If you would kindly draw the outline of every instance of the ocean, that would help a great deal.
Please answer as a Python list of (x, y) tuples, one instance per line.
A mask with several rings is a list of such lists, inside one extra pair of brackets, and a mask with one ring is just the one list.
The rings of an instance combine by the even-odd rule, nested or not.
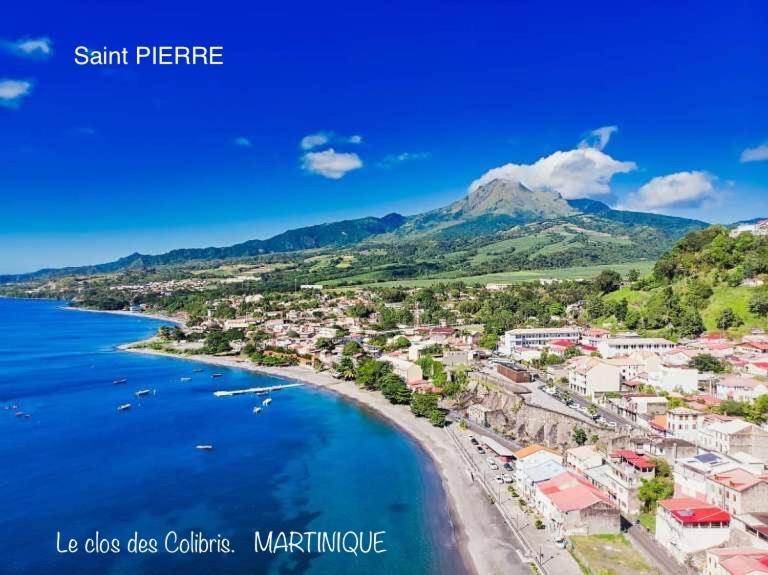
[[(121, 352), (115, 346), (147, 337), (164, 323), (144, 318), (74, 311), (55, 301), (0, 299), (0, 573), (152, 574), (174, 572), (188, 574), (464, 574), (440, 479), (431, 461), (413, 440), (374, 414), (327, 391), (307, 386), (272, 393), (273, 402), (256, 415), (251, 410), (264, 398), (252, 396), (214, 398), (212, 391), (285, 383), (283, 379), (183, 360)], [(381, 532), (383, 553), (254, 553), (254, 532), (264, 537), (271, 531)], [(202, 537), (214, 547), (226, 538), (234, 553), (196, 552), (192, 543)], [(210, 451), (195, 449), (200, 443), (214, 446)], [(135, 391), (149, 389), (149, 394), (137, 399)], [(128, 402), (132, 408), (118, 412), (117, 407)], [(78, 548), (68, 553), (71, 539)]]

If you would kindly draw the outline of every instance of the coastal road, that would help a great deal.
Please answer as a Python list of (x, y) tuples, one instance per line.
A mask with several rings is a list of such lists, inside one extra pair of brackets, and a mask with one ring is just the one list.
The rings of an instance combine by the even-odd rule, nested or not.
[[(538, 568), (546, 575), (580, 575), (580, 568), (568, 551), (561, 549), (556, 545), (547, 531), (535, 529), (531, 516), (521, 509), (518, 498), (513, 498), (506, 486), (495, 482), (495, 476), (506, 472), (504, 470), (494, 471), (489, 468), (485, 460), (488, 455), (480, 455), (470, 441), (470, 432), (450, 429), (446, 431), (452, 435), (461, 454), (469, 463), (475, 482), (484, 488), (489, 496), (493, 498), (494, 504), (506, 523), (526, 563), (536, 563)], [(481, 429), (480, 433), (486, 434), (489, 430)], [(531, 570), (526, 565), (527, 573)]]

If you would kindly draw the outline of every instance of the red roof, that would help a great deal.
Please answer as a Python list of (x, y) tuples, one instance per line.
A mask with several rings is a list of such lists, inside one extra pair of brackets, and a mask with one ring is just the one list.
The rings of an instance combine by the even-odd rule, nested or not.
[(569, 471), (566, 471), (538, 485), (538, 489), (561, 511), (566, 512), (585, 509), (599, 502), (610, 503), (606, 495), (595, 488), (585, 479)]
[(576, 345), (573, 341), (565, 339), (557, 339), (550, 342), (550, 346), (564, 347), (567, 348), (573, 347)]
[(638, 468), (651, 469), (656, 467), (655, 463), (649, 459), (630, 450), (617, 450), (612, 455), (612, 457), (618, 457), (634, 466)]
[(682, 497), (682, 498), (662, 500), (658, 503), (679, 522), (684, 525), (692, 525), (710, 523), (730, 523), (730, 514), (726, 511), (718, 507), (692, 497)]
[(594, 346), (582, 344), (581, 346), (580, 346), (583, 351), (590, 352), (590, 353), (596, 351), (597, 351), (598, 348)]

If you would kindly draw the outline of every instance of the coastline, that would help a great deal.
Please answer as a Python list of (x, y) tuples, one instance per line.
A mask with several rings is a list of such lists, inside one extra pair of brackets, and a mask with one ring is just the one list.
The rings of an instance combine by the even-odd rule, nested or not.
[[(407, 406), (393, 405), (380, 394), (360, 389), (354, 382), (339, 380), (330, 375), (303, 366), (275, 367), (256, 366), (246, 360), (208, 355), (179, 355), (151, 349), (131, 347), (139, 342), (116, 346), (121, 351), (189, 360), (211, 365), (244, 370), (302, 382), (335, 393), (365, 409), (371, 410), (408, 435), (431, 459), (442, 481), (459, 550), (467, 571), (471, 575), (509, 573), (520, 560), (503, 519), (494, 505), (489, 502), (481, 486), (472, 481), (469, 468), (457, 451), (447, 431), (433, 426), (425, 419), (415, 417)], [(528, 564), (522, 564), (520, 572), (529, 572)]]
[(149, 319), (163, 321), (172, 323), (181, 327), (185, 327), (186, 323), (183, 319), (177, 317), (154, 313), (136, 312), (121, 310), (101, 310), (63, 305), (60, 309), (94, 313), (103, 313), (131, 317), (136, 317), (144, 319)]

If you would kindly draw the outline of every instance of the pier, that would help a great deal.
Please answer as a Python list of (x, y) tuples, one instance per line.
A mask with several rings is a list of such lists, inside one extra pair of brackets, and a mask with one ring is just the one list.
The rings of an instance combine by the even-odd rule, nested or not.
[(302, 383), (293, 383), (291, 384), (286, 384), (263, 387), (258, 387), (226, 391), (216, 391), (212, 394), (217, 397), (224, 397), (263, 392), (269, 392), (302, 386)]

